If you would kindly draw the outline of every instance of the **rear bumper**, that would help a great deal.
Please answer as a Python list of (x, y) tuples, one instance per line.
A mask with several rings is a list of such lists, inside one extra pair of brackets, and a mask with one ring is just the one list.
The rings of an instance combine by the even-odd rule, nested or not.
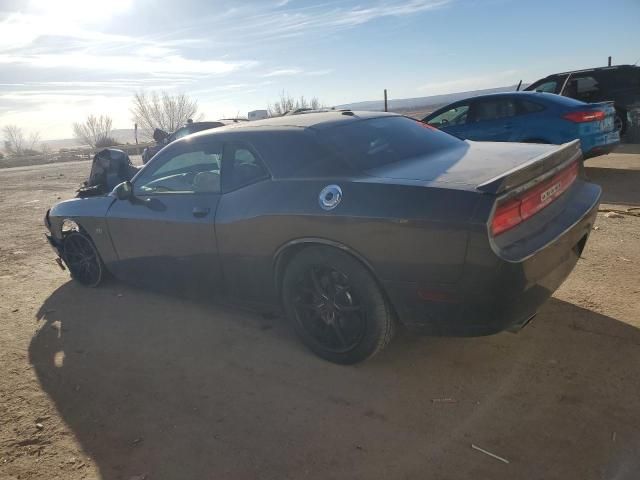
[(583, 152), (583, 156), (585, 159), (609, 153), (615, 149), (620, 143), (620, 137), (619, 132), (615, 131), (604, 134), (591, 135), (581, 138), (581, 143)]
[(557, 222), (558, 231), (550, 242), (537, 244), (531, 254), (508, 259), (494, 254), (494, 262), (488, 261), (486, 252), (472, 257), (462, 282), (454, 287), (442, 288), (439, 293), (425, 300), (419, 296), (424, 290), (421, 285), (391, 282), (386, 283), (387, 292), (402, 323), (415, 332), (431, 335), (462, 336), (478, 336), (494, 334), (506, 330), (516, 330), (526, 324), (537, 312), (540, 307), (567, 278), (575, 266), (585, 246), (597, 214), (601, 191), (596, 185), (585, 183), (577, 193), (582, 203), (581, 214), (569, 219), (568, 214), (561, 218), (569, 223)]
[(610, 153), (620, 144), (619, 140), (618, 142), (600, 146), (596, 146), (587, 151), (583, 154), (583, 158), (586, 159)]

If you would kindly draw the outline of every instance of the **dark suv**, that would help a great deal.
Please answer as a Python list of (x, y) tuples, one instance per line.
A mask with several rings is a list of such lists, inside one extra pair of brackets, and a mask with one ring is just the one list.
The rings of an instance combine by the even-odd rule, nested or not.
[(154, 145), (145, 148), (142, 153), (142, 159), (144, 164), (145, 164), (166, 145), (187, 135), (209, 129), (215, 128), (247, 120), (239, 119), (220, 119), (222, 120), (214, 121), (190, 122), (168, 135), (164, 132), (162, 132), (162, 136), (167, 135)]
[(615, 125), (622, 135), (626, 132), (629, 122), (629, 114), (631, 110), (640, 108), (640, 66), (625, 65), (605, 67), (553, 74), (528, 86), (525, 90), (559, 94), (589, 103), (607, 101), (613, 101), (616, 109)]

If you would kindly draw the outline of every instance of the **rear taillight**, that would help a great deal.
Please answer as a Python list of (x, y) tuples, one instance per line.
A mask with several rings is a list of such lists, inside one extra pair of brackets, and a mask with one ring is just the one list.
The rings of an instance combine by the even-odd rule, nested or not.
[(491, 231), (494, 237), (512, 228), (536, 214), (550, 204), (569, 188), (578, 176), (578, 162), (574, 163), (538, 185), (533, 187), (514, 198), (509, 199), (499, 203), (495, 210), (491, 224)]
[(604, 111), (595, 110), (593, 111), (578, 111), (569, 113), (564, 115), (563, 118), (570, 121), (577, 123), (581, 123), (604, 120), (606, 115)]

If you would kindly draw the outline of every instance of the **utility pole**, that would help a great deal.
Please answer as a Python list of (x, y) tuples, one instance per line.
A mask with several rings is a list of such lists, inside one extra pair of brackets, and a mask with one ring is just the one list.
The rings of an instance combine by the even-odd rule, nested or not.
[(387, 112), (388, 112), (388, 106), (387, 93), (387, 89), (384, 89), (384, 111)]
[(136, 150), (135, 148), (136, 155), (140, 154), (138, 147), (138, 126), (137, 122), (135, 123), (134, 124), (134, 135), (136, 146)]

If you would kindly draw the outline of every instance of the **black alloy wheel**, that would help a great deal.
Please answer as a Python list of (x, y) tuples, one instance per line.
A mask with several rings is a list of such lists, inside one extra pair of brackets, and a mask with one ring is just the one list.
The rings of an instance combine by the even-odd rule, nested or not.
[(342, 353), (352, 350), (362, 339), (366, 331), (366, 312), (353, 290), (347, 275), (329, 266), (316, 265), (310, 267), (301, 275), (295, 288), (296, 295), (293, 300), (297, 321), (313, 340), (317, 342), (321, 347), (331, 352)]
[(95, 247), (89, 237), (79, 232), (74, 231), (67, 235), (63, 241), (63, 259), (68, 268), (73, 279), (85, 286), (92, 287), (99, 285), (103, 277), (103, 266), (102, 261)]
[(285, 270), (282, 282), (282, 299), (285, 312), (303, 343), (317, 355), (331, 362), (342, 364), (353, 364), (373, 356), (389, 343), (395, 331), (395, 321), (391, 308), (379, 286), (369, 271), (357, 259), (345, 252), (328, 246), (310, 246), (305, 248), (294, 257)]

